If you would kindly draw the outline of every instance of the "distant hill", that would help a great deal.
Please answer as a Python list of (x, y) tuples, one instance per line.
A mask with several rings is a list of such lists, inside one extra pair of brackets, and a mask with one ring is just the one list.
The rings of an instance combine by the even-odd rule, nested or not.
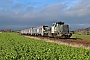
[(88, 28), (75, 30), (74, 33), (79, 34), (83, 34), (90, 35), (90, 27), (88, 27)]
[(89, 31), (90, 29), (90, 27), (89, 27), (84, 30)]

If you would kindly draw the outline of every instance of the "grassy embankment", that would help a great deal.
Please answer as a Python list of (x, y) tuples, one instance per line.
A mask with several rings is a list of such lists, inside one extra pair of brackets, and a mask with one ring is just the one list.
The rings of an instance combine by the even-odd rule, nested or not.
[(0, 33), (0, 60), (90, 60), (90, 50), (79, 48), (74, 48), (69, 46), (54, 44), (56, 43), (50, 43), (38, 40), (27, 38), (23, 36), (17, 35), (19, 34), (11, 33)]
[(85, 35), (73, 34), (71, 38), (80, 38), (90, 40), (90, 35)]

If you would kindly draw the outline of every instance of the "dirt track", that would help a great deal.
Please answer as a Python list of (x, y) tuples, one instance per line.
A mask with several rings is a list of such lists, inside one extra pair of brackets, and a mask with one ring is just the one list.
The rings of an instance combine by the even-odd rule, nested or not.
[(90, 49), (90, 40), (77, 39), (58, 39), (50, 38), (52, 39), (48, 38), (43, 38), (30, 36), (26, 36), (24, 37), (33, 38), (39, 40), (44, 40), (46, 42), (51, 42), (59, 44), (62, 44), (74, 47), (80, 48), (81, 47), (86, 49)]

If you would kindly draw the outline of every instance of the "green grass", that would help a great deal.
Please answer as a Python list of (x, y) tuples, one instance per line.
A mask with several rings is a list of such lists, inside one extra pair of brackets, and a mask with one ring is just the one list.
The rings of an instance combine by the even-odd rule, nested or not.
[(50, 43), (42, 41), (37, 40), (24, 37), (14, 33), (0, 33), (0, 60), (90, 60), (90, 50), (85, 49), (81, 48), (74, 48), (69, 46), (54, 44), (56, 43)]
[(90, 40), (90, 35), (85, 35), (73, 34), (71, 38), (81, 38)]

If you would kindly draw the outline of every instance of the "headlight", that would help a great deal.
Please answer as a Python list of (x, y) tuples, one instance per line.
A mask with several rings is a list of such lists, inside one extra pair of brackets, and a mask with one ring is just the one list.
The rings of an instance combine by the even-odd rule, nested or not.
[(62, 36), (62, 34), (59, 35)]

